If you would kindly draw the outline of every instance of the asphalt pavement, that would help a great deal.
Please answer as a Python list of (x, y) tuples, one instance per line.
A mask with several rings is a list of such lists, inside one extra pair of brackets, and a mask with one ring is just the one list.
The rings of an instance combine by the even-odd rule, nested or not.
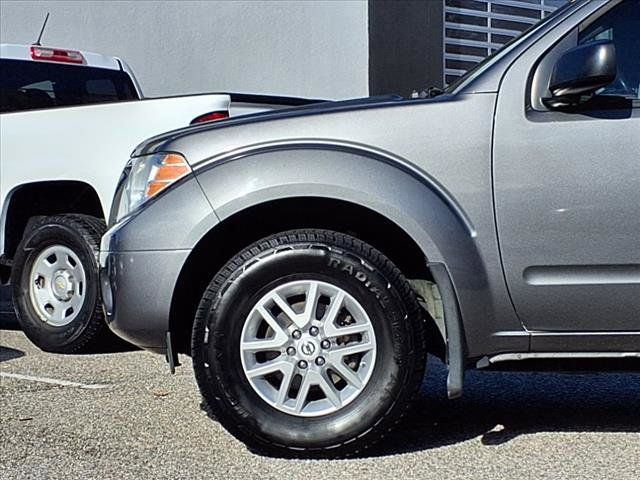
[(407, 420), (378, 447), (361, 458), (328, 461), (291, 460), (263, 457), (251, 453), (201, 410), (199, 397), (188, 357), (180, 357), (184, 364), (172, 377), (161, 357), (141, 350), (93, 355), (57, 355), (44, 353), (32, 346), (5, 313), (0, 329), (0, 478), (131, 479), (207, 478), (218, 479), (415, 479), (640, 479), (640, 374), (573, 375), (528, 373), (469, 372), (463, 398), (452, 402), (445, 399), (445, 370), (437, 361), (431, 360), (419, 400)]

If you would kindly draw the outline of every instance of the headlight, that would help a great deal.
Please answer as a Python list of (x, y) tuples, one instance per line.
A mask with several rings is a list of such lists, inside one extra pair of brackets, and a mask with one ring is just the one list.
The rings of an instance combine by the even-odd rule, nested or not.
[(119, 188), (115, 198), (119, 203), (116, 217), (116, 221), (129, 214), (173, 183), (191, 172), (190, 167), (183, 156), (173, 153), (161, 153), (132, 158), (127, 166), (128, 174)]

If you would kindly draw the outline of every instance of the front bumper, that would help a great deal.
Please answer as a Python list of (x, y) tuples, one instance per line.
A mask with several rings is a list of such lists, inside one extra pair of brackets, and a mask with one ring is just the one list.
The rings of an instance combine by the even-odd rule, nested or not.
[(159, 251), (112, 252), (100, 252), (100, 282), (107, 324), (118, 336), (139, 347), (159, 353), (166, 353), (166, 334), (169, 330), (169, 320), (172, 297), (180, 271), (191, 250), (161, 250)]
[[(172, 301), (181, 270), (192, 250), (199, 240), (218, 223), (217, 217), (194, 176), (190, 175), (180, 180), (146, 203), (134, 213), (114, 224), (104, 235), (101, 242), (100, 264), (101, 268), (100, 280), (107, 323), (116, 334), (139, 347), (159, 353), (166, 353)], [(115, 206), (119, 197), (117, 192)]]

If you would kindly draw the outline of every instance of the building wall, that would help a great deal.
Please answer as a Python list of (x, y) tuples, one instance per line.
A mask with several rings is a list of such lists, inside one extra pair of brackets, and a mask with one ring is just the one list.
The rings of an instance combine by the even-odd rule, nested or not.
[(42, 44), (88, 50), (122, 57), (134, 68), (146, 95), (152, 96), (211, 91), (252, 92), (328, 98), (346, 98), (393, 93), (408, 95), (413, 91), (451, 83), (487, 55), (568, 0), (220, 0), (198, 1), (153, 0), (139, 1), (22, 1), (0, 0), (0, 41), (10, 43), (30, 43), (35, 40), (46, 12), (52, 13)]
[(407, 96), (411, 95), (413, 91), (423, 90), (430, 86), (442, 87), (443, 73), (442, 53), (443, 45), (442, 23), (443, 19), (443, 0), (430, 1), (418, 0), (369, 0), (369, 91), (371, 95), (387, 94), (392, 92)]
[(444, 0), (444, 84), (451, 84), (480, 61), (545, 17), (568, 0)]
[(52, 13), (43, 38), (43, 45), (73, 48), (122, 57), (134, 70), (146, 95), (152, 96), (209, 91), (227, 91), (280, 94), (328, 98), (344, 98), (368, 95), (368, 42), (366, 1), (266, 1), (248, 0), (199, 2), (195, 1), (19, 1), (1, 0), (0, 5), (0, 42), (28, 44), (34, 42), (47, 12)]

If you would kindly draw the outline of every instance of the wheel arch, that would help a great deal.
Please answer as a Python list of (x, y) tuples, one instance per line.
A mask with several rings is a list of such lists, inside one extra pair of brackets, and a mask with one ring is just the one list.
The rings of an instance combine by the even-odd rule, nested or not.
[[(403, 273), (407, 279), (435, 281), (427, 265), (427, 259), (418, 245), (404, 230), (391, 220), (364, 206), (333, 198), (321, 197), (290, 197), (263, 202), (244, 209), (225, 219), (206, 233), (196, 245), (183, 266), (176, 282), (171, 304), (169, 327), (175, 344), (181, 352), (188, 351), (188, 343), (192, 320), (201, 296), (214, 274), (234, 255), (244, 247), (268, 235), (287, 230), (303, 228), (324, 228), (355, 236), (383, 252)], [(445, 350), (444, 341), (434, 323), (428, 330), (429, 335), (436, 334), (440, 341), (431, 345), (431, 352), (443, 358)], [(309, 217), (305, 220), (295, 220), (296, 215), (302, 211)], [(336, 217), (325, 214), (329, 211), (340, 211), (340, 215)], [(268, 214), (275, 210), (282, 214), (279, 218)], [(380, 228), (384, 231), (384, 235), (378, 234)]]
[(103, 208), (96, 190), (88, 183), (72, 180), (57, 180), (55, 181), (37, 182), (21, 184), (8, 193), (3, 209), (1, 221), (3, 235), (0, 239), (0, 249), (6, 258), (12, 258), (19, 243), (22, 238), (30, 217), (72, 213), (90, 215), (105, 220)]
[[(187, 340), (184, 323), (193, 317), (199, 296), (214, 273), (235, 253), (248, 244), (270, 234), (293, 228), (325, 228), (352, 234), (379, 249), (395, 262), (407, 278), (425, 278), (434, 281), (426, 262), (439, 262), (447, 265), (450, 272), (480, 268), (479, 256), (473, 241), (474, 234), (472, 226), (444, 189), (433, 180), (404, 163), (387, 156), (341, 148), (320, 148), (316, 145), (297, 146), (283, 149), (270, 148), (228, 157), (217, 162), (200, 164), (195, 169), (198, 180), (221, 222), (197, 242), (177, 281), (171, 308), (170, 329), (182, 351)], [(185, 288), (185, 281), (193, 282), (193, 278), (198, 278), (197, 288)]]

